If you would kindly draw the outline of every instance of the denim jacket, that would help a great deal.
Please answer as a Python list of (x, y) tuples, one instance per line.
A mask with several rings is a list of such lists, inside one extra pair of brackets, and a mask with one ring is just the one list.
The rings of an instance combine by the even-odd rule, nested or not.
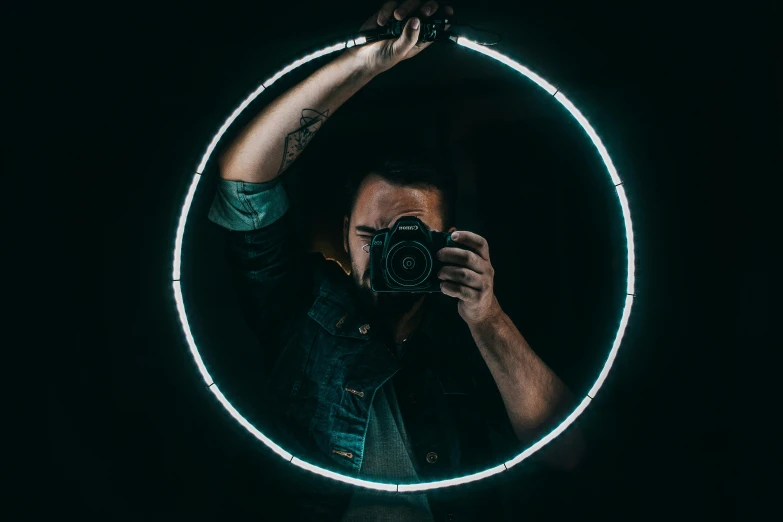
[[(411, 457), (421, 482), (452, 478), (484, 470), (518, 454), (523, 448), (514, 435), (498, 389), (465, 324), (457, 314), (455, 301), (442, 294), (428, 294), (423, 321), (407, 340), (404, 351), (397, 356), (392, 341), (375, 330), (356, 300), (354, 283), (337, 262), (325, 258), (321, 253), (305, 253), (294, 237), (288, 201), (280, 181), (258, 184), (220, 180), (209, 219), (226, 229), (229, 259), (246, 321), (257, 336), (266, 367), (259, 370), (265, 379), (267, 394), (261, 399), (277, 427), (272, 438), (301, 459), (346, 475), (360, 477), (370, 407), (376, 391), (391, 378), (413, 452)], [(481, 497), (435, 490), (427, 494), (435, 521), (501, 519), (499, 499), (491, 492), (482, 492)], [(324, 490), (308, 492), (297, 505), (299, 520), (339, 520), (350, 498)]]

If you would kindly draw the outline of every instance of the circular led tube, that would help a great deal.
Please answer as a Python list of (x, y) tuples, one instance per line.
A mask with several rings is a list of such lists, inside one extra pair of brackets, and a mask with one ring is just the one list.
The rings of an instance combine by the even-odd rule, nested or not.
[(505, 471), (525, 460), (559, 435), (581, 415), (601, 387), (611, 368), (620, 346), (630, 315), (634, 298), (634, 271), (635, 263), (633, 230), (627, 198), (621, 181), (606, 149), (593, 128), (577, 108), (557, 89), (532, 71), (501, 53), (462, 37), (450, 37), (457, 44), (487, 56), (513, 69), (535, 83), (564, 106), (584, 130), (598, 151), (617, 194), (622, 213), (627, 247), (627, 271), (626, 294), (615, 338), (606, 361), (597, 379), (587, 394), (571, 414), (549, 433), (511, 460), (477, 473), (446, 480), (414, 484), (398, 484), (368, 481), (337, 473), (311, 464), (296, 457), (267, 437), (236, 410), (222, 393), (211, 377), (199, 352), (190, 329), (183, 299), (180, 277), (182, 243), (189, 210), (201, 176), (217, 144), (225, 132), (244, 109), (262, 92), (280, 78), (302, 65), (328, 54), (366, 43), (365, 38), (356, 38), (327, 47), (293, 62), (266, 81), (247, 97), (227, 119), (212, 139), (197, 169), (185, 198), (176, 233), (172, 275), (174, 296), (179, 317), (188, 346), (205, 384), (230, 415), (250, 433), (274, 452), (292, 464), (321, 476), (345, 483), (374, 490), (405, 493), (431, 490), (473, 482)]

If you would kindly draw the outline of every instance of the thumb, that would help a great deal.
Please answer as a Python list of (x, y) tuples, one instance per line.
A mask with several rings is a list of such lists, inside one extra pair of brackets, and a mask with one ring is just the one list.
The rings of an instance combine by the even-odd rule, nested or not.
[(409, 52), (418, 41), (420, 22), (418, 18), (411, 18), (406, 24), (401, 35), (394, 43), (392, 47), (394, 57), (403, 57)]

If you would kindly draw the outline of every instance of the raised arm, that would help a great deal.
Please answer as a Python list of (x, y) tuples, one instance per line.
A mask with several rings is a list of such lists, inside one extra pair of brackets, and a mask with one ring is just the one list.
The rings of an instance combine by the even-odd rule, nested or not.
[(309, 77), (280, 96), (262, 110), (244, 129), (219, 158), (220, 176), (226, 180), (262, 183), (271, 181), (285, 171), (304, 149), (323, 124), (346, 101), (377, 74), (363, 64), (360, 55), (346, 51), (336, 59), (322, 67)]
[[(228, 231), (228, 258), (245, 315), (251, 327), (264, 339), (283, 327), (293, 306), (300, 302), (299, 297), (307, 297), (310, 284), (310, 261), (318, 263), (317, 256), (307, 256), (292, 231), (293, 219), (289, 211), (289, 201), (279, 176), (291, 165), (328, 118), (347, 100), (374, 77), (419, 52), (431, 43), (417, 44), (419, 32), (410, 19), (401, 37), (351, 48), (275, 99), (251, 120), (219, 158), (220, 178), (208, 219)], [(397, 10), (397, 2), (389, 2), (367, 20), (360, 30), (366, 30), (386, 23), (393, 16), (400, 20), (412, 13), (420, 3), (410, 0)], [(277, 344), (266, 342), (270, 362), (275, 359)], [(434, 14), (438, 5), (430, 1), (428, 15)]]
[[(226, 180), (260, 183), (272, 181), (285, 171), (299, 155), (326, 121), (335, 113), (340, 106), (378, 74), (389, 69), (401, 61), (417, 54), (432, 43), (417, 43), (419, 32), (417, 18), (411, 18), (406, 24), (404, 32), (398, 39), (381, 41), (345, 50), (338, 58), (317, 70), (314, 74), (287, 91), (262, 110), (242, 131), (219, 158), (220, 176)], [(364, 30), (383, 25), (394, 15), (399, 21), (419, 8), (419, 1), (407, 1), (397, 9), (397, 2), (388, 2), (359, 29)], [(422, 8), (423, 13), (434, 14), (438, 6), (436, 2), (427, 2)]]

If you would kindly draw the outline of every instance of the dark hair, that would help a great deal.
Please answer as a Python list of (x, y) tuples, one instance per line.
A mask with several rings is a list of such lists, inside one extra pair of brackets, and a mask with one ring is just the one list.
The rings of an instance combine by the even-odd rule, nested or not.
[(372, 160), (352, 176), (345, 185), (347, 206), (346, 213), (351, 215), (358, 197), (358, 189), (365, 178), (371, 174), (375, 174), (393, 185), (399, 186), (422, 187), (433, 188), (439, 191), (441, 195), (441, 215), (445, 230), (455, 225), (455, 201), (456, 187), (453, 181), (454, 177), (447, 174), (444, 169), (438, 168), (422, 153), (400, 153), (383, 155)]

